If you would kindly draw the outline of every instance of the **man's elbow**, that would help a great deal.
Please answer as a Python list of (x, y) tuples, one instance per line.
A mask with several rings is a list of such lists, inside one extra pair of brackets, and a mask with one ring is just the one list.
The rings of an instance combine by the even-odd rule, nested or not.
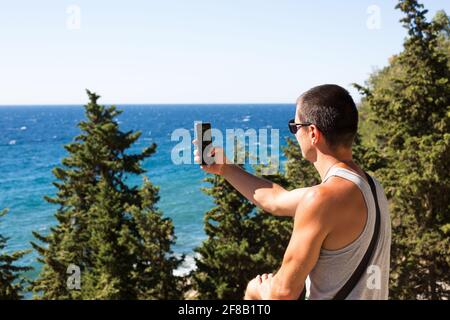
[(261, 208), (265, 211), (272, 214), (276, 215), (277, 208), (275, 198), (274, 196), (265, 194), (266, 193), (255, 191), (254, 196), (255, 204)]
[(285, 196), (288, 192), (283, 188), (277, 184), (273, 184), (273, 185), (269, 192), (266, 190), (257, 190), (254, 194), (254, 199), (257, 205), (266, 211), (276, 216), (282, 216), (287, 215), (283, 212), (283, 207), (286, 207), (283, 199), (287, 198)]

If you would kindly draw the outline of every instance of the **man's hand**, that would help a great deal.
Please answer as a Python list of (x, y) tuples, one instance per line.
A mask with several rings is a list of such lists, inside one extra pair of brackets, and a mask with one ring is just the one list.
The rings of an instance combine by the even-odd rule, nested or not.
[(270, 295), (271, 286), (273, 278), (273, 273), (267, 274), (259, 275), (253, 279), (248, 283), (244, 298), (244, 300), (264, 300), (269, 299)]
[[(212, 174), (223, 175), (223, 174), (225, 167), (229, 162), (224, 153), (223, 149), (219, 147), (213, 147), (210, 154), (207, 156), (213, 156), (214, 158), (214, 164), (208, 165), (201, 165), (200, 168), (206, 172)], [(198, 147), (197, 140), (194, 139), (192, 142), (196, 147), (194, 151), (194, 162), (199, 163), (201, 163), (200, 155)]]
[(260, 284), (261, 280), (260, 276), (259, 275), (253, 279), (248, 283), (245, 293), (244, 300), (259, 300), (259, 293), (258, 288)]

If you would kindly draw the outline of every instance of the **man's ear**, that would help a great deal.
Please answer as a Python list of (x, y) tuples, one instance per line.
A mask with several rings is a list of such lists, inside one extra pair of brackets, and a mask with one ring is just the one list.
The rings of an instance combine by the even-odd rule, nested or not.
[(315, 125), (310, 125), (312, 126), (309, 126), (311, 140), (314, 145), (318, 143), (320, 138), (320, 133)]

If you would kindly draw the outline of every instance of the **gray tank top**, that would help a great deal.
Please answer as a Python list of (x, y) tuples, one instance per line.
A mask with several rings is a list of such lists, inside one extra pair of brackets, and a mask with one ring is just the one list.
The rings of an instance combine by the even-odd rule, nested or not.
[[(363, 231), (355, 241), (345, 247), (338, 250), (329, 250), (321, 249), (317, 263), (310, 273), (307, 282), (307, 297), (312, 300), (321, 299), (332, 299), (351, 276), (367, 250), (373, 234), (376, 214), (375, 204), (370, 187), (367, 181), (357, 174), (344, 168), (335, 167), (330, 169), (322, 183), (332, 176), (339, 176), (356, 184), (361, 191), (368, 209), (368, 218)], [(381, 217), (379, 239), (373, 256), (365, 273), (356, 286), (350, 293), (347, 299), (388, 299), (391, 235), (391, 226), (387, 200), (383, 188), (374, 177)]]

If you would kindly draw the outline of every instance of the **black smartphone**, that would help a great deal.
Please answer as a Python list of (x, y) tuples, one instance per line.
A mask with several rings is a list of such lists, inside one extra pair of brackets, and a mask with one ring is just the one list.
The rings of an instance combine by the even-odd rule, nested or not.
[(195, 130), (197, 143), (200, 157), (202, 165), (214, 164), (214, 157), (208, 155), (212, 147), (212, 141), (211, 124), (199, 121), (194, 123)]

